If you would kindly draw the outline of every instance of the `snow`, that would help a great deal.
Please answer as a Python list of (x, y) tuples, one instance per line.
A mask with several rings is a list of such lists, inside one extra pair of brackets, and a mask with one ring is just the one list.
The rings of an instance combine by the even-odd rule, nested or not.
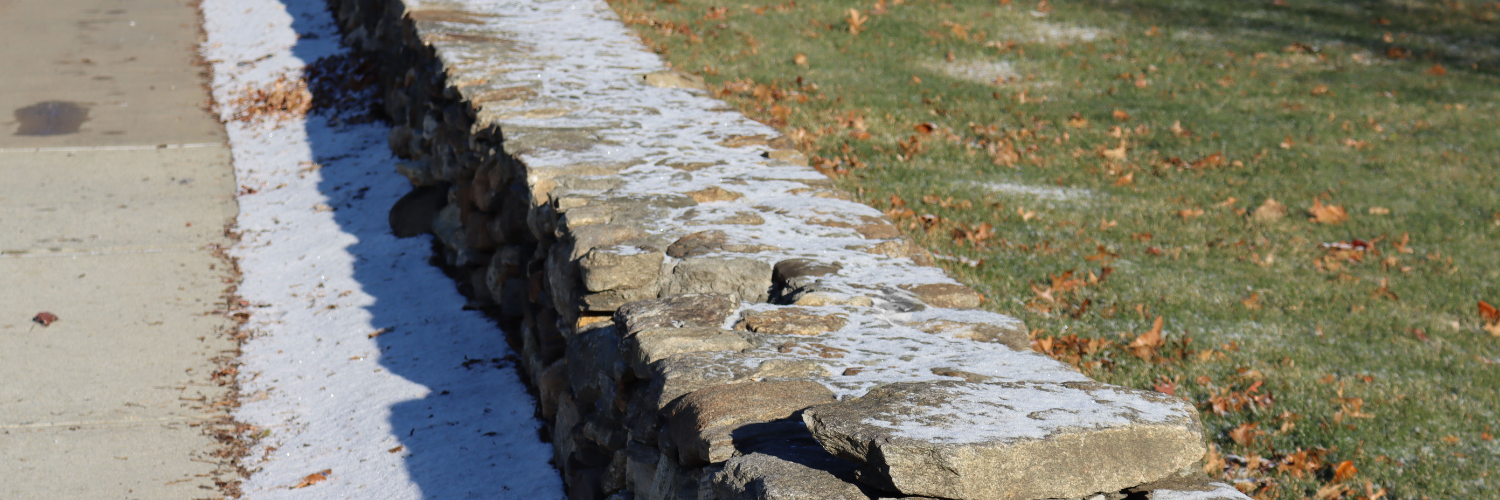
[(1184, 404), (1163, 404), (1161, 398), (1146, 398), (1144, 391), (1132, 391), (1107, 386), (1085, 389), (1059, 384), (1015, 383), (1011, 384), (975, 384), (930, 389), (944, 394), (946, 401), (938, 405), (903, 404), (904, 410), (888, 419), (873, 416), (866, 419), (865, 424), (891, 429), (894, 436), (935, 443), (1009, 443), (1023, 440), (1042, 439), (1063, 431), (1128, 427), (1135, 425), (1165, 424), (1192, 419), (1194, 409)]
[[(465, 302), (450, 279), (429, 264), (430, 238), (394, 239), (386, 224), (386, 211), (409, 188), (385, 145), (388, 128), (381, 123), (349, 125), (311, 115), (304, 120), (226, 123), (240, 194), (237, 224), (244, 238), (232, 251), (245, 273), (238, 293), (253, 306), (239, 375), (245, 397), (235, 416), (265, 435), (246, 460), (253, 473), (243, 486), (247, 499), (317, 498), (402, 499), (441, 498), (563, 498), (562, 481), (550, 463), (552, 447), (540, 440), (533, 400), (524, 389), (502, 331), (478, 312), (461, 310)], [(205, 0), (202, 4), (207, 40), (201, 50), (214, 69), (212, 92), (217, 103), (229, 103), (247, 87), (263, 85), (318, 58), (342, 52), (332, 20), (322, 0)], [(289, 488), (307, 475), (327, 469), (332, 471), (327, 481), (301, 489)]]
[(1163, 489), (1152, 491), (1149, 497), (1153, 500), (1214, 500), (1249, 499), (1249, 497), (1232, 486), (1219, 482), (1213, 482), (1208, 484), (1213, 488), (1207, 491), (1175, 490)]

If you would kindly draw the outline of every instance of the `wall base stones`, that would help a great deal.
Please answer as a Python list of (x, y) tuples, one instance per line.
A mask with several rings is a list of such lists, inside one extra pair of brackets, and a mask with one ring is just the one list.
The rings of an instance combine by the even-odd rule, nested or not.
[(525, 377), (538, 391), (538, 412), (555, 447), (555, 461), (573, 499), (792, 499), (1242, 498), (1231, 487), (1178, 473), (1193, 468), (1203, 453), (1201, 427), (1192, 405), (1163, 395), (1100, 384), (1028, 348), (1025, 326), (1010, 317), (978, 310), (985, 297), (949, 278), (879, 213), (839, 192), (774, 130), (744, 117), (708, 95), (702, 80), (665, 68), (599, 0), (454, 0), (420, 5), (394, 0), (330, 0), (350, 46), (379, 55), (385, 111), (393, 122), (388, 144), (401, 161), (392, 169), (411, 180), (414, 192), (391, 209), (391, 229), (400, 236), (431, 234), (477, 304), (512, 322)]

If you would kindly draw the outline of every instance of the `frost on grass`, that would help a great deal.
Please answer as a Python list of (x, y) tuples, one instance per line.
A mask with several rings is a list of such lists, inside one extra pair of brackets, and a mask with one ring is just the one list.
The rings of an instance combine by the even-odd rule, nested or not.
[(1089, 198), (1094, 195), (1091, 191), (1082, 189), (1025, 185), (1021, 184), (1001, 182), (979, 184), (984, 188), (998, 194), (1029, 197), (1042, 200), (1065, 201)]
[(1009, 61), (993, 61), (960, 60), (956, 61), (929, 62), (926, 65), (929, 70), (945, 74), (953, 78), (983, 84), (999, 84), (1019, 80), (1021, 76)]

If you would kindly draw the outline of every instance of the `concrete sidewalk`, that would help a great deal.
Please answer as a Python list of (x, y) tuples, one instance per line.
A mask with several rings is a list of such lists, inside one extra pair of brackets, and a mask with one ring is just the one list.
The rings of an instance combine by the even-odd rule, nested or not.
[[(221, 232), (236, 213), (234, 180), (222, 126), (209, 114), (204, 69), (194, 64), (199, 32), (198, 13), (185, 0), (0, 0), (0, 113), (0, 190), (0, 499), (200, 498), (218, 496), (212, 478), (214, 441), (200, 429), (223, 390), (210, 382), (214, 358), (235, 348), (223, 333), (233, 324), (209, 312), (221, 308), (228, 272), (207, 245), (227, 242)], [(61, 318), (46, 328), (30, 320), (42, 310)]]

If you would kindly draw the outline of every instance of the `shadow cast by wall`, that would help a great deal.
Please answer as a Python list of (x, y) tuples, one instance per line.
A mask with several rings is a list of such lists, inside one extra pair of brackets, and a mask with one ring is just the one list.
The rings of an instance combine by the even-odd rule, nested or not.
[(538, 438), (543, 426), (535, 418), (535, 398), (528, 394), (517, 372), (516, 357), (501, 328), (479, 311), (469, 309), (452, 281), (429, 263), (433, 255), (431, 236), (397, 240), (386, 219), (392, 204), (412, 188), (393, 168), (395, 160), (385, 141), (390, 127), (382, 115), (374, 59), (353, 54), (328, 56), (329, 39), (340, 37), (325, 0), (282, 0), (299, 40), (290, 51), (307, 63), (315, 111), (305, 122), (310, 150), (321, 179), (318, 186), (342, 231), (358, 238), (347, 250), (354, 258), (353, 273), (363, 292), (373, 297), (376, 303), (366, 308), (381, 333), (373, 338), (380, 348), (382, 369), (429, 389), (427, 396), (391, 406), (389, 423), (402, 446), (389, 452), (403, 457), (407, 472), (427, 499), (488, 498), (556, 498), (562, 495), (562, 481), (548, 464), (552, 447)]

